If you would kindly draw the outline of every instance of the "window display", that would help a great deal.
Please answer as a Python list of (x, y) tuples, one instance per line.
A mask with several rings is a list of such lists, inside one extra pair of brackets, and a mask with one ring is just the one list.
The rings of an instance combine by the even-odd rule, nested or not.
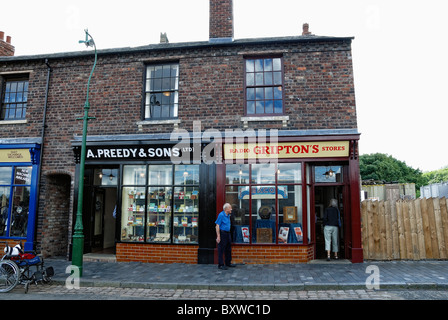
[(226, 166), (226, 201), (232, 205), (232, 214), (234, 222), (233, 239), (234, 243), (261, 243), (278, 244), (303, 243), (302, 228), (302, 194), (301, 163), (288, 163), (270, 164), (232, 164)]
[(122, 230), (121, 241), (160, 243), (198, 243), (199, 191), (199, 165), (143, 165), (141, 166), (124, 166), (123, 170), (122, 207)]

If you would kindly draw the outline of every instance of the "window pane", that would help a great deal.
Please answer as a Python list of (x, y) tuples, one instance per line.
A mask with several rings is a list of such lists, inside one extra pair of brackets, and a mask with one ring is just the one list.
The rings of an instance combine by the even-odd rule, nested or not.
[(274, 72), (274, 85), (281, 85), (282, 83), (282, 76), (281, 72)]
[(275, 222), (276, 218), (275, 207), (275, 186), (259, 186), (255, 187), (251, 187), (252, 207), (252, 222), (253, 228), (252, 239), (253, 243), (275, 243), (276, 239), (276, 231)]
[(255, 85), (255, 74), (253, 73), (250, 73), (246, 74), (246, 84), (247, 86), (251, 86)]
[(265, 83), (263, 84), (268, 85), (272, 85), (273, 83), (273, 78), (272, 80), (273, 74), (272, 72), (266, 72), (264, 75), (264, 79)]
[(272, 87), (268, 87), (264, 89), (265, 97), (265, 99), (273, 99), (273, 89)]
[(273, 70), (276, 71), (281, 71), (281, 58), (277, 58), (273, 59)]
[(301, 164), (299, 163), (279, 163), (278, 166), (277, 175), (277, 179), (278, 183), (301, 183)]
[(126, 185), (145, 185), (146, 177), (146, 166), (142, 165), (127, 165), (123, 167), (123, 184)]
[(0, 167), (0, 185), (10, 185), (11, 183), (12, 167)]
[(246, 60), (246, 72), (254, 72), (255, 70), (254, 64), (254, 60)]
[(226, 197), (225, 202), (232, 204), (232, 211), (231, 215), (232, 223), (232, 241), (236, 243), (250, 243), (249, 212), (249, 187), (245, 186), (227, 186), (226, 189)]
[(148, 184), (151, 185), (171, 185), (172, 183), (172, 166), (170, 165), (149, 165), (148, 180)]
[(247, 164), (232, 164), (230, 165), (226, 165), (226, 184), (245, 184), (249, 183), (249, 165)]
[(274, 103), (274, 113), (283, 113), (283, 109), (282, 102), (281, 100), (275, 100)]
[(145, 207), (145, 187), (123, 187), (122, 192), (122, 202), (121, 241), (133, 241), (144, 242), (144, 229)]
[(258, 60), (254, 60), (255, 66), (255, 72), (259, 72), (261, 71), (262, 73), (263, 69), (263, 59), (256, 59)]
[(247, 100), (255, 100), (255, 88), (247, 88), (246, 95)]
[(279, 221), (278, 244), (297, 243), (303, 243), (302, 213), (302, 187), (299, 185), (294, 185), (292, 186), (278, 186), (278, 195)]
[(252, 173), (251, 177), (252, 183), (257, 184), (271, 184), (275, 183), (275, 164), (267, 163), (265, 164), (253, 164), (252, 167)]
[(316, 166), (314, 169), (315, 178), (315, 182), (327, 183), (328, 181), (329, 183), (336, 182), (342, 182), (342, 166)]
[(30, 185), (31, 183), (31, 179), (32, 167), (18, 167), (15, 169), (14, 184), (19, 185)]
[[(7, 233), (7, 228), (9, 221), (8, 221), (10, 192), (11, 188), (9, 187), (0, 187), (0, 236), (7, 236), (6, 231)], [(0, 180), (1, 178), (1, 169), (3, 168), (0, 168)], [(10, 180), (10, 176), (9, 174), (9, 178)]]
[(172, 191), (171, 187), (150, 187), (148, 190), (148, 219), (146, 224), (147, 228), (147, 242), (171, 242), (171, 207)]
[(14, 237), (26, 237), (27, 233), (27, 229), (29, 209), (30, 191), (30, 187), (14, 187), (13, 196), (13, 203), (11, 215), (12, 221), (10, 228), (10, 232), (9, 236)]
[(264, 71), (272, 71), (273, 66), (273, 62), (272, 59), (265, 59), (264, 62)]
[(199, 205), (199, 187), (176, 187), (174, 190), (174, 205), (173, 228), (173, 239), (174, 243), (198, 243), (198, 227)]
[(264, 76), (263, 78), (263, 73), (261, 72), (257, 73), (255, 73), (255, 85), (262, 85), (264, 84), (263, 80)]
[(175, 168), (175, 184), (177, 185), (194, 184), (199, 184), (199, 165), (176, 165)]
[(273, 102), (272, 100), (269, 100), (265, 101), (265, 113), (268, 114), (272, 114), (273, 112)]
[(264, 98), (264, 89), (262, 88), (257, 88), (255, 89), (256, 95), (256, 100), (263, 100)]
[(274, 92), (274, 99), (282, 99), (282, 87), (278, 87), (280, 86), (276, 87), (273, 88)]
[(263, 101), (259, 102), (261, 101), (257, 101), (256, 104), (256, 113), (259, 114), (265, 113), (264, 112), (264, 103)]
[(255, 103), (254, 101), (250, 101), (248, 102), (247, 103), (247, 114), (254, 114), (255, 112)]

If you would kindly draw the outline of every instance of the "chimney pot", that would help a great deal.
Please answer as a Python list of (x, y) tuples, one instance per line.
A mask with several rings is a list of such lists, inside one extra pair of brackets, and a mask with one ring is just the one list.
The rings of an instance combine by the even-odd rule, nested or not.
[(308, 35), (312, 35), (310, 31), (309, 33), (309, 25), (308, 23), (304, 23), (303, 26), (303, 30), (302, 35), (304, 36)]
[(4, 32), (2, 31), (0, 31), (0, 40), (4, 40)]
[(11, 44), (11, 36), (7, 36), (6, 38), (6, 42), (9, 44)]

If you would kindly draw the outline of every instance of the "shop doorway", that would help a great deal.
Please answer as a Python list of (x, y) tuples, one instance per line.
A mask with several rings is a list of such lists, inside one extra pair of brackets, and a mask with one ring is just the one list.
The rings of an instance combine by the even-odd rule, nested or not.
[(325, 249), (324, 228), (323, 223), (324, 211), (329, 205), (331, 199), (336, 199), (338, 203), (338, 208), (341, 214), (342, 227), (339, 228), (339, 251), (338, 255), (341, 259), (345, 258), (344, 223), (344, 186), (315, 186), (314, 189), (315, 229), (315, 240), (316, 246), (315, 251), (316, 259), (325, 259), (327, 255)]
[(84, 253), (111, 254), (115, 254), (117, 221), (117, 212), (116, 208), (118, 196), (117, 195), (118, 190), (117, 185), (118, 173), (118, 169), (108, 169), (86, 168), (85, 175), (83, 212)]
[(115, 208), (117, 197), (117, 188), (94, 188), (94, 193), (93, 213), (91, 219), (92, 230), (91, 253), (100, 253), (115, 254), (116, 208)]

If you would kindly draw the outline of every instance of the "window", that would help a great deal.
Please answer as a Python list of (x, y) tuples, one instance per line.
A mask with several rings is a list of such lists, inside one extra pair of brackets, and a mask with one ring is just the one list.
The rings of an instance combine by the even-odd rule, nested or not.
[(30, 200), (31, 182), (32, 167), (0, 167), (0, 237), (27, 237), (27, 230), (29, 211)]
[(226, 166), (226, 201), (232, 205), (232, 213), (234, 220), (234, 228), (232, 236), (235, 243), (259, 243), (280, 244), (303, 243), (302, 214), (302, 188), (301, 163), (287, 163), (269, 164), (234, 164)]
[(28, 78), (5, 78), (2, 85), (1, 108), (0, 120), (18, 120), (25, 119), (26, 113), (28, 93)]
[(198, 243), (199, 192), (199, 165), (126, 165), (123, 169), (122, 212), (122, 229), (121, 240), (152, 243)]
[(246, 59), (245, 70), (246, 77), (245, 81), (246, 99), (246, 115), (278, 115), (284, 113), (283, 100), (283, 87), (282, 64), (282, 58), (261, 58), (259, 59)]
[(179, 69), (179, 64), (164, 64), (162, 65), (151, 65), (146, 67), (145, 102), (145, 108), (144, 115), (145, 119), (163, 119), (178, 118), (178, 91)]

